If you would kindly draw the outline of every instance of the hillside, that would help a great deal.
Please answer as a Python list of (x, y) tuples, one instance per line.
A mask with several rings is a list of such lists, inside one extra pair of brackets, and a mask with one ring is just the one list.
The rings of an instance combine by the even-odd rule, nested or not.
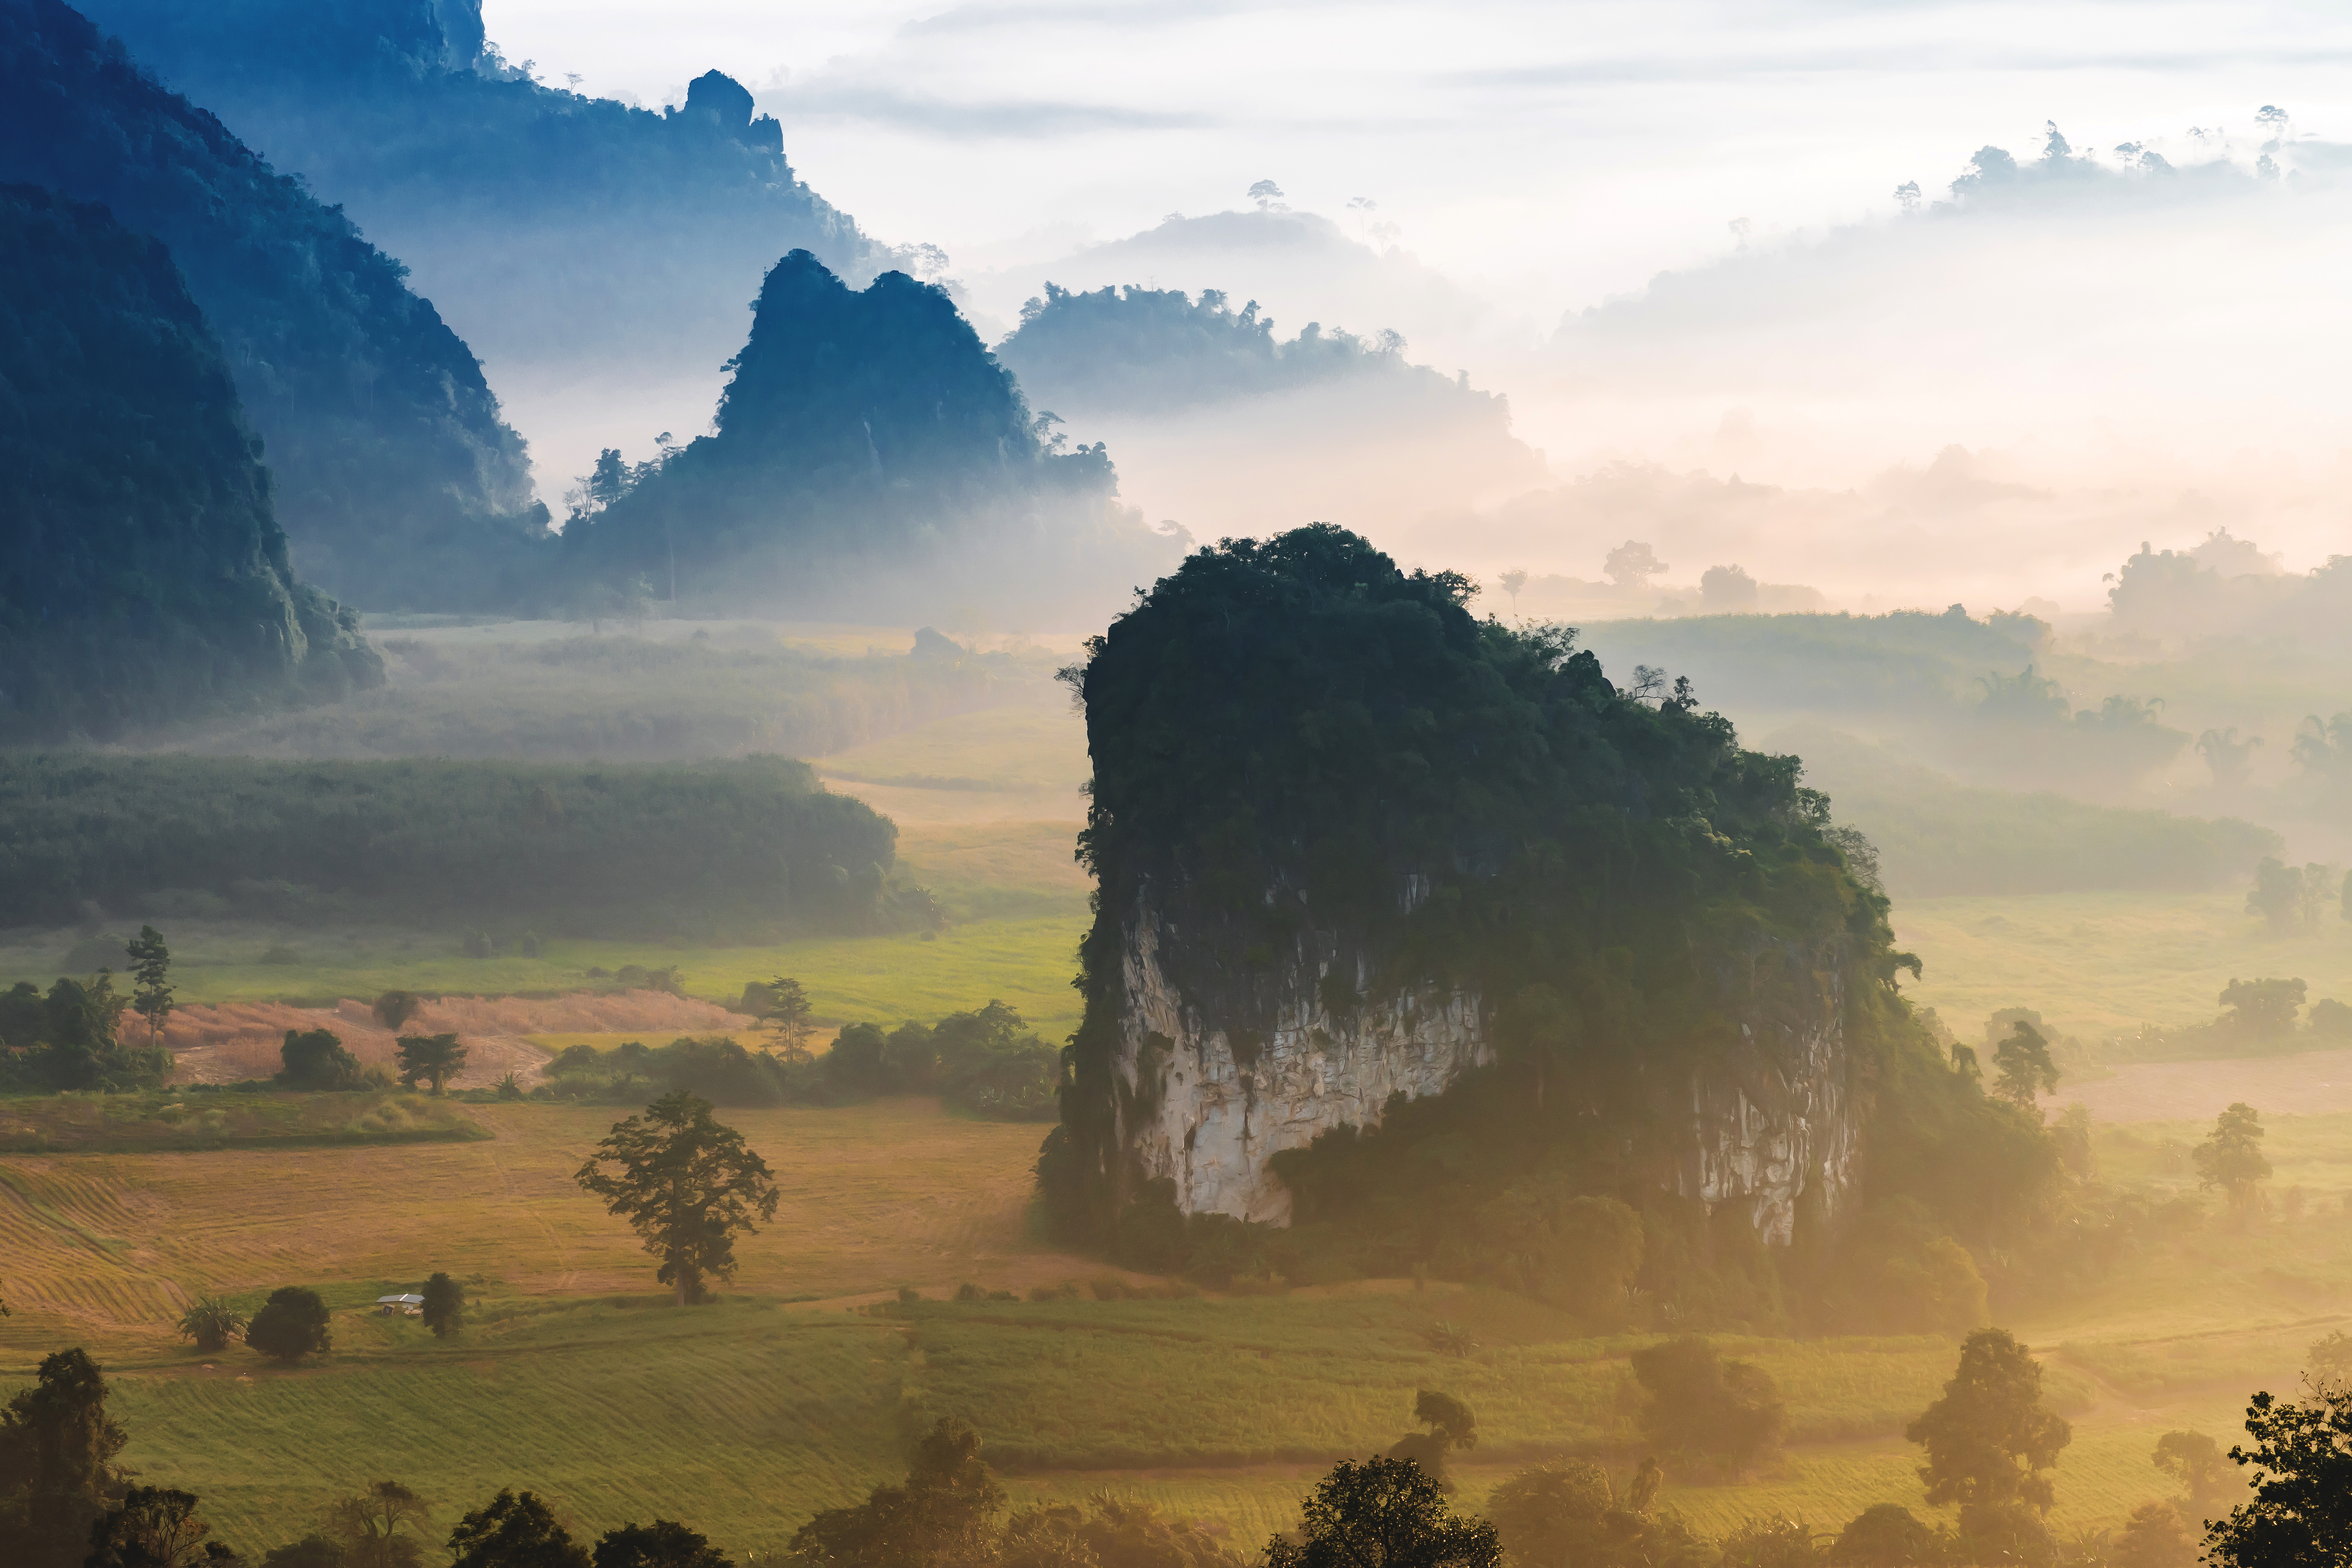
[(562, 549), (574, 576), (614, 587), (641, 578), (659, 595), (719, 605), (820, 606), (837, 618), (898, 606), (987, 607), (986, 613), (1084, 619), (1173, 554), (1171, 542), (1116, 504), (1117, 474), (1100, 445), (1065, 452), (1043, 437), (1013, 378), (997, 364), (944, 291), (893, 271), (853, 290), (807, 250), (793, 250), (768, 273), (715, 419), (716, 429), (643, 471), (614, 469), (595, 507), (566, 523)]
[(160, 86), (82, 16), (55, 0), (0, 0), (0, 175), (105, 204), (124, 226), (164, 240), (215, 332), (277, 479), (277, 506), (299, 570), (330, 592), (373, 608), (481, 605), (510, 598), (530, 574), (546, 518), (532, 500), (524, 443), (503, 422), (478, 361), (430, 305), (407, 288), (402, 265), (370, 244), (351, 219), (273, 167), (210, 113)]
[(220, 349), (163, 244), (127, 231), (103, 209), (26, 185), (0, 185), (0, 742), (109, 736), (131, 724), (341, 695), (383, 679), (379, 658), (356, 633), (357, 618), (296, 578), (271, 503), (271, 484)]

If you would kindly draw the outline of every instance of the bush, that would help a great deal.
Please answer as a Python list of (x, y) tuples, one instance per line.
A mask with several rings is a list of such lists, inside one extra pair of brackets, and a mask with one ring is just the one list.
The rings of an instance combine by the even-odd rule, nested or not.
[(287, 1031), (281, 1048), (282, 1068), (274, 1080), (289, 1089), (320, 1091), (345, 1090), (361, 1087), (365, 1078), (362, 1066), (331, 1031), (322, 1028), (307, 1031)]
[(1635, 1377), (1650, 1397), (1642, 1419), (1645, 1437), (1662, 1450), (1690, 1458), (1717, 1461), (1735, 1471), (1753, 1464), (1777, 1444), (1785, 1425), (1785, 1411), (1771, 1376), (1750, 1363), (1722, 1361), (1709, 1343), (1696, 1336), (1682, 1336), (1633, 1352), (1630, 1358)]
[(247, 1343), (260, 1352), (290, 1365), (310, 1353), (323, 1353), (331, 1348), (329, 1311), (320, 1294), (311, 1289), (287, 1286), (274, 1291), (246, 1330)]

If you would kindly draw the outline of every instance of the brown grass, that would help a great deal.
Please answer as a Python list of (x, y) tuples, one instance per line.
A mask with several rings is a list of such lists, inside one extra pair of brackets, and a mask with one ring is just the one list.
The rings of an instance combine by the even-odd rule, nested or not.
[[(656, 1045), (677, 1035), (745, 1031), (751, 1021), (714, 1003), (646, 989), (617, 993), (582, 992), (553, 998), (450, 996), (430, 999), (401, 1032), (411, 1034), (457, 1033), (470, 1049), (467, 1068), (454, 1082), (457, 1088), (490, 1087), (511, 1071), (527, 1086), (541, 1079), (549, 1054), (525, 1037), (544, 1033), (643, 1034)], [(270, 1077), (280, 1068), (283, 1036), (289, 1030), (331, 1029), (364, 1066), (393, 1067), (397, 1036), (376, 1022), (368, 1001), (345, 997), (332, 1008), (303, 1008), (283, 1003), (260, 1002), (185, 1006), (174, 1012), (163, 1039), (179, 1060), (173, 1082), (220, 1083)]]

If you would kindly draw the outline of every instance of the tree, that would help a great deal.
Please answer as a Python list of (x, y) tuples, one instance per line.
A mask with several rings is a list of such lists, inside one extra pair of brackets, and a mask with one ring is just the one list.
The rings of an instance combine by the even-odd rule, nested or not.
[(1389, 1458), (1414, 1462), (1449, 1491), (1446, 1458), (1451, 1450), (1475, 1448), (1477, 1439), (1475, 1415), (1467, 1405), (1443, 1392), (1418, 1390), (1414, 1410), (1415, 1420), (1431, 1428), (1430, 1432), (1408, 1434), (1390, 1449)]
[(209, 1525), (196, 1515), (197, 1497), (177, 1489), (142, 1487), (131, 1489), (117, 1506), (92, 1525), (85, 1568), (197, 1568), (210, 1558), (204, 1538), (210, 1533)]
[(430, 1541), (425, 1533), (431, 1522), (430, 1510), (414, 1491), (397, 1481), (379, 1480), (359, 1494), (342, 1499), (329, 1506), (328, 1526), (341, 1548), (344, 1568), (414, 1568), (421, 1560), (420, 1541)]
[(464, 1300), (462, 1288), (445, 1272), (436, 1272), (427, 1280), (422, 1292), (421, 1316), (423, 1323), (438, 1338), (445, 1338), (462, 1331)]
[(2240, 740), (2233, 727), (2226, 729), (2206, 729), (2197, 739), (2194, 749), (2206, 760), (2216, 789), (2232, 791), (2242, 788), (2252, 773), (2252, 752), (2263, 743), (2260, 736)]
[(2256, 1202), (2256, 1184), (2272, 1174), (2272, 1167), (2259, 1147), (2265, 1134), (2256, 1111), (2243, 1102), (2233, 1103), (2219, 1115), (2212, 1134), (2191, 1153), (2204, 1190), (2223, 1189), (2232, 1213), (2247, 1213)]
[(448, 1079), (465, 1069), (469, 1053), (453, 1032), (430, 1036), (399, 1037), (396, 1047), (396, 1062), (402, 1084), (412, 1089), (419, 1078), (429, 1079), (433, 1095), (441, 1095)]
[(1498, 582), (1511, 600), (1514, 614), (1516, 614), (1517, 594), (1526, 586), (1530, 575), (1524, 568), (1513, 568), (1500, 574)]
[(193, 1302), (181, 1316), (176, 1326), (181, 1336), (194, 1341), (198, 1351), (207, 1354), (217, 1353), (247, 1328), (247, 1317), (231, 1309), (226, 1302), (215, 1298), (203, 1297)]
[(491, 1502), (461, 1517), (446, 1544), (451, 1555), (451, 1568), (592, 1568), (588, 1552), (574, 1542), (546, 1505), (529, 1489), (518, 1495), (503, 1488)]
[(796, 1531), (790, 1543), (791, 1554), (811, 1568), (919, 1568), (922, 1565), (982, 1565), (989, 1559), (991, 1525), (1004, 1505), (1004, 1493), (980, 1456), (980, 1438), (964, 1422), (945, 1416), (918, 1443), (905, 1484), (875, 1487), (865, 1504), (818, 1512)]
[(2050, 1056), (2046, 1038), (2031, 1024), (2021, 1018), (2014, 1023), (2011, 1035), (1997, 1047), (1994, 1056), (1998, 1074), (1992, 1093), (2025, 1110), (2034, 1110), (2041, 1093), (2054, 1089), (2060, 1076)]
[(1502, 1555), (1495, 1525), (1452, 1514), (1437, 1481), (1411, 1461), (1374, 1458), (1360, 1464), (1341, 1460), (1305, 1503), (1298, 1539), (1278, 1535), (1268, 1542), (1262, 1561), (1265, 1568), (1499, 1568)]
[(2352, 1560), (2352, 1390), (2322, 1386), (2314, 1405), (2280, 1404), (2268, 1391), (2255, 1393), (2247, 1412), (2246, 1429), (2254, 1441), (2251, 1451), (2243, 1445), (2233, 1446), (2229, 1457), (2239, 1465), (2254, 1467), (2253, 1496), (2208, 1531), (2205, 1561), (2218, 1568), (2318, 1568)]
[(1944, 1559), (1944, 1542), (1936, 1531), (1900, 1504), (1884, 1503), (1870, 1507), (1845, 1526), (1825, 1554), (1834, 1568), (1905, 1568), (1935, 1563)]
[(80, 1563), (89, 1542), (91, 1523), (103, 1510), (101, 1498), (123, 1474), (112, 1462), (129, 1438), (106, 1412), (108, 1389), (100, 1367), (79, 1348), (52, 1353), (40, 1363), (33, 1386), (19, 1391), (0, 1411), (0, 1518), (11, 1523), (12, 1542), (26, 1568), (66, 1568)]
[(1635, 1377), (1650, 1397), (1641, 1419), (1645, 1437), (1670, 1455), (1721, 1461), (1736, 1470), (1752, 1464), (1778, 1442), (1785, 1422), (1785, 1409), (1770, 1375), (1749, 1363), (1722, 1361), (1705, 1339), (1686, 1334), (1633, 1352), (1630, 1359)]
[(342, 1545), (324, 1535), (314, 1532), (299, 1541), (284, 1543), (268, 1551), (262, 1559), (259, 1568), (343, 1568), (344, 1555)]
[(607, 1532), (593, 1550), (593, 1568), (734, 1568), (730, 1560), (701, 1534), (677, 1522), (656, 1519), (650, 1527), (631, 1523)]
[(1811, 1531), (1802, 1521), (1785, 1517), (1750, 1518), (1724, 1536), (1719, 1543), (1719, 1568), (1818, 1568), (1820, 1559)]
[(332, 1092), (355, 1088), (362, 1081), (362, 1068), (357, 1059), (343, 1047), (339, 1037), (325, 1028), (304, 1031), (287, 1030), (281, 1047), (281, 1069), (276, 1079), (287, 1088)]
[(1638, 589), (1645, 585), (1647, 580), (1671, 569), (1659, 560), (1649, 543), (1629, 540), (1609, 552), (1604, 561), (1604, 573), (1620, 590)]
[(795, 979), (779, 976), (767, 983), (764, 1023), (776, 1030), (788, 1059), (803, 1060), (808, 1055), (805, 1045), (811, 1019), (811, 1005), (803, 986)]
[(1271, 180), (1259, 180), (1248, 187), (1247, 197), (1255, 203), (1261, 211), (1276, 210), (1285, 195), (1276, 183)]
[(159, 1043), (160, 1032), (174, 1007), (173, 989), (168, 983), (170, 954), (162, 936), (152, 925), (142, 925), (139, 936), (126, 944), (126, 953), (131, 961), (135, 982), (131, 1005), (149, 1024), (151, 1047)]
[(2041, 1367), (2007, 1330), (1990, 1328), (1972, 1332), (1963, 1342), (1956, 1375), (1945, 1384), (1943, 1395), (1905, 1429), (1906, 1440), (1925, 1446), (1927, 1462), (1918, 1470), (1930, 1505), (2026, 1503), (2045, 1513), (2054, 1498), (2050, 1479), (2042, 1473), (2055, 1465), (2058, 1454), (2071, 1439), (2070, 1425), (2041, 1404)]
[(327, 1352), (331, 1347), (329, 1310), (316, 1290), (301, 1287), (285, 1287), (275, 1290), (253, 1317), (246, 1331), (247, 1343), (258, 1352), (292, 1366), (308, 1354)]
[(2108, 1558), (2114, 1568), (2193, 1568), (2198, 1557), (2197, 1538), (2171, 1502), (2158, 1501), (2143, 1504), (2135, 1509), (2117, 1535)]
[(388, 990), (379, 995), (372, 1005), (372, 1014), (385, 1029), (396, 1032), (422, 1009), (423, 1000), (413, 993), (398, 990)]
[(2247, 896), (2246, 912), (2263, 915), (2274, 933), (2288, 931), (2301, 912), (2304, 900), (2304, 879), (2302, 871), (2288, 867), (2275, 858), (2265, 858), (2256, 867), (2254, 885)]
[(2200, 1512), (2241, 1492), (2242, 1489), (2213, 1438), (2194, 1431), (2172, 1431), (2161, 1436), (2152, 1453), (2152, 1465), (2185, 1488), (2188, 1505)]
[(2290, 1032), (2308, 991), (2303, 979), (2266, 978), (2246, 982), (2232, 978), (2219, 995), (2219, 1002), (2228, 1011), (2227, 1025), (2258, 1038), (2273, 1038)]
[(717, 1123), (709, 1102), (680, 1089), (659, 1099), (644, 1112), (616, 1124), (574, 1177), (583, 1188), (606, 1200), (609, 1213), (628, 1218), (648, 1252), (662, 1259), (656, 1279), (673, 1286), (681, 1307), (704, 1300), (706, 1277), (732, 1278), (734, 1237), (739, 1232), (757, 1234), (753, 1219), (772, 1219), (779, 1199), (769, 1165), (747, 1147), (740, 1132)]

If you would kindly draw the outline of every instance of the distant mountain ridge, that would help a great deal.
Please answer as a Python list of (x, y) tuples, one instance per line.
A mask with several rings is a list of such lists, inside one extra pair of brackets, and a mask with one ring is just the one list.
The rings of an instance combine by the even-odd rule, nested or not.
[(381, 660), (357, 634), (357, 616), (296, 579), (271, 504), (271, 480), (240, 407), (225, 357), (163, 243), (126, 230), (106, 210), (28, 185), (0, 185), (0, 742), (109, 737), (126, 727), (306, 697), (330, 697), (382, 680)]
[(267, 441), (279, 511), (304, 574), (340, 595), (376, 607), (489, 605), (512, 597), (530, 573), (533, 544), (546, 538), (546, 513), (533, 502), (524, 441), (503, 423), (478, 362), (431, 305), (405, 287), (405, 268), (370, 244), (341, 210), (325, 206), (230, 133), (215, 116), (159, 86), (122, 47), (59, 0), (0, 0), (0, 174), (105, 204), (125, 226), (165, 241), (223, 347), (247, 413)]

